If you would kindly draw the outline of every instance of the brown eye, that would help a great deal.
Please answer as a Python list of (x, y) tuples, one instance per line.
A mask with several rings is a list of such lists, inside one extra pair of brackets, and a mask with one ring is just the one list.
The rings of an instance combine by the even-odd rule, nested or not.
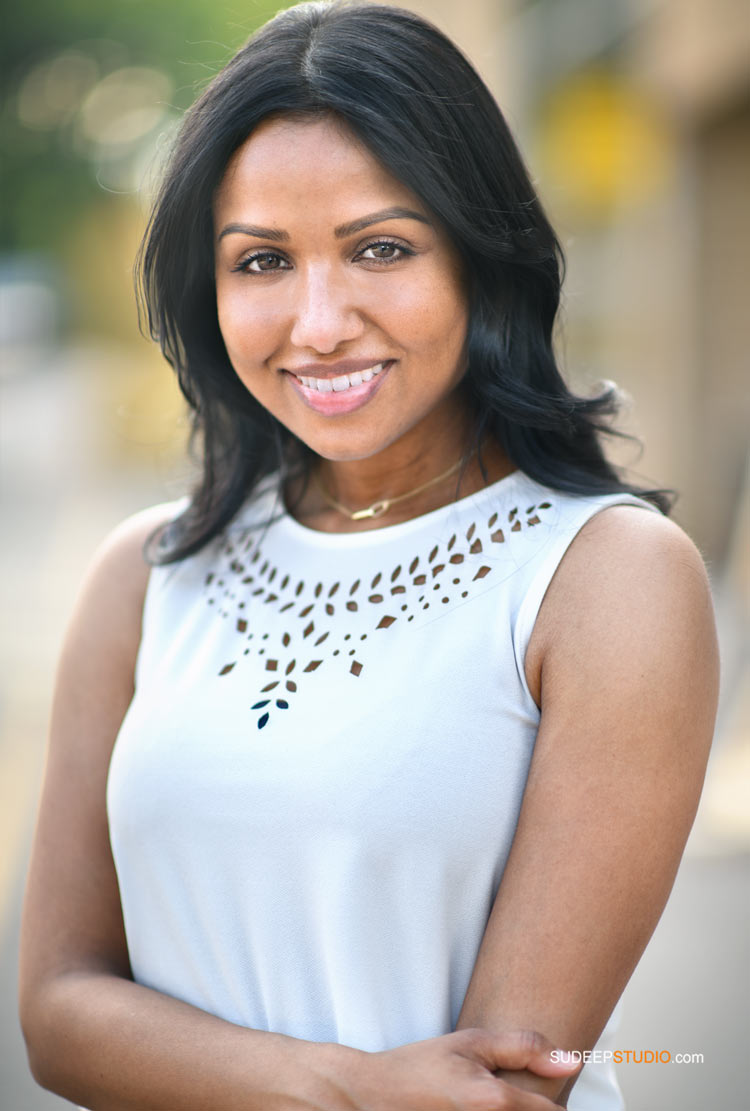
[(386, 243), (380, 243), (374, 245), (368, 249), (372, 250), (374, 257), (386, 259), (387, 258), (391, 258), (398, 249), (394, 244)]
[(399, 256), (400, 248), (395, 244), (388, 242), (377, 242), (367, 246), (362, 253), (363, 257), (368, 257), (389, 262)]
[(237, 269), (250, 273), (273, 272), (287, 268), (286, 261), (283, 257), (274, 252), (265, 251), (256, 253), (243, 261)]
[(372, 242), (363, 247), (357, 257), (366, 261), (380, 261), (384, 263), (392, 263), (400, 261), (406, 257), (413, 254), (409, 249), (395, 242), (385, 240)]

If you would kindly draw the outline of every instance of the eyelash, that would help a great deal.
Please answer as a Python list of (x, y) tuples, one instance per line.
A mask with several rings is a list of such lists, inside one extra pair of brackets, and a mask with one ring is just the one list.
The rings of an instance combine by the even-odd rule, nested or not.
[[(394, 258), (368, 259), (363, 261), (373, 261), (385, 266), (393, 264), (406, 257), (412, 256), (416, 253), (395, 240), (380, 237), (369, 242), (362, 246), (354, 257), (356, 259), (363, 255), (365, 251), (378, 246), (389, 246), (394, 248), (399, 252)], [(271, 269), (266, 271), (249, 269), (251, 263), (262, 258), (274, 258), (286, 261), (283, 256), (272, 250), (259, 250), (246, 257), (233, 268), (234, 272), (257, 275), (277, 273), (286, 268)]]

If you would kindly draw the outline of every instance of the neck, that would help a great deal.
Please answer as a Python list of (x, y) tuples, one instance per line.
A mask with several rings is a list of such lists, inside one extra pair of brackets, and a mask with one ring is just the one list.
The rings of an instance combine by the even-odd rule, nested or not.
[(378, 499), (370, 505), (357, 510), (350, 509), (333, 498), (320, 480), (317, 474), (313, 473), (313, 479), (318, 489), (328, 504), (349, 519), (353, 521), (357, 521), (379, 517), (390, 511), (392, 507), (404, 501), (412, 499), (446, 480), (458, 471), (462, 466), (466, 466), (468, 459), (464, 456), (440, 473), (400, 494)]
[(455, 404), (431, 414), (429, 421), (410, 430), (375, 455), (363, 459), (343, 460), (322, 459), (317, 472), (320, 479), (335, 499), (345, 505), (356, 509), (371, 504), (377, 499), (398, 496), (420, 485), (446, 470), (470, 450), (470, 425), (462, 406)]
[[(300, 497), (301, 485), (288, 490), (288, 500), (296, 517), (309, 527), (328, 532), (362, 531), (399, 523), (422, 515), (477, 490), (509, 473), (513, 468), (500, 448), (490, 443), (483, 444), (480, 462), (471, 437), (468, 422), (453, 415), (440, 432), (433, 431), (428, 441), (417, 442), (417, 436), (405, 436), (374, 456), (355, 460), (337, 460), (321, 459), (315, 472), (317, 482), (310, 482)], [(380, 500), (402, 498), (380, 516), (355, 520), (331, 505), (330, 498), (351, 512), (364, 510)], [(433, 481), (458, 463), (464, 464), (437, 482)], [(430, 484), (423, 490), (417, 489), (426, 483)]]

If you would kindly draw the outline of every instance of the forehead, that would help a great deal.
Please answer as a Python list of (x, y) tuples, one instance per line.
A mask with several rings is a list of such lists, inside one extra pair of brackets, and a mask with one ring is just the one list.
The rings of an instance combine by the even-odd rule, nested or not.
[(393, 176), (343, 122), (329, 116), (320, 118), (298, 119), (283, 117), (268, 119), (258, 126), (231, 158), (216, 194), (214, 208), (218, 220), (237, 208), (273, 207), (277, 210), (303, 213), (322, 206), (331, 210), (359, 205), (380, 207), (386, 204), (405, 203), (426, 214), (425, 207), (410, 189)]

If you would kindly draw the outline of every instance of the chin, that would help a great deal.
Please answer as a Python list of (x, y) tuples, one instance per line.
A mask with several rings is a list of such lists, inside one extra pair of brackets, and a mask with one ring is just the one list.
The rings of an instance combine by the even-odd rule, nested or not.
[(331, 462), (352, 462), (365, 460), (376, 456), (389, 446), (388, 442), (375, 445), (365, 446), (354, 445), (350, 442), (345, 444), (339, 443), (306, 441), (308, 447), (318, 456)]
[(325, 430), (325, 434), (307, 434), (307, 430), (291, 427), (290, 431), (318, 456), (332, 462), (355, 462), (375, 457), (389, 447), (403, 436), (405, 430), (399, 428), (390, 434), (373, 435), (373, 428), (356, 430), (342, 426), (338, 429), (330, 428)]

